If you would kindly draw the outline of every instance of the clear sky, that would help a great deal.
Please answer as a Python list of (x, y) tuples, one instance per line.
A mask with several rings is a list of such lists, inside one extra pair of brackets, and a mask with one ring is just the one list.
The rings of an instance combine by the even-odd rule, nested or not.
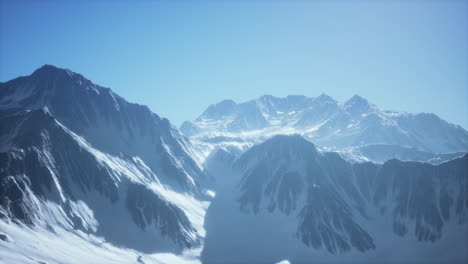
[(16, 1), (0, 0), (0, 82), (22, 75), (27, 75), (44, 64), (51, 64), (78, 72), (98, 84), (110, 88), (130, 101), (148, 105), (153, 111), (179, 125), (185, 120), (195, 118), (209, 105), (224, 99), (231, 99), (241, 102), (267, 94), (278, 96), (300, 94), (313, 97), (325, 93), (342, 102), (357, 93), (382, 108), (412, 112), (432, 112), (453, 123), (468, 127), (468, 2), (447, 0), (341, 1), (146, 1), (136, 3), (132, 1)]

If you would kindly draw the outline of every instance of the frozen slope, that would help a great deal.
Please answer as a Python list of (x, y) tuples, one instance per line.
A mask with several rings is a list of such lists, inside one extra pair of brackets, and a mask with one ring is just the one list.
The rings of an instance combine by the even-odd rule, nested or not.
[(298, 135), (288, 136), (277, 136), (250, 149), (234, 162), (232, 169), (224, 174), (223, 181), (212, 204), (207, 213), (205, 224), (207, 236), (202, 258), (204, 263), (273, 263), (287, 259), (293, 263), (384, 263), (433, 262), (465, 263), (468, 258), (466, 253), (468, 225), (468, 155), (439, 165), (391, 160), (382, 165), (371, 163), (350, 163), (342, 159), (337, 153), (320, 151), (312, 144)]
[[(199, 150), (207, 156), (211, 150), (218, 146), (234, 146), (242, 150), (246, 149), (269, 138), (274, 135), (285, 134), (301, 134), (307, 139), (323, 147), (339, 149), (369, 145), (396, 145), (431, 153), (467, 152), (468, 148), (468, 132), (461, 127), (447, 122), (433, 114), (423, 113), (414, 114), (401, 112), (381, 110), (360, 96), (354, 96), (345, 102), (341, 103), (326, 95), (322, 94), (314, 99), (303, 96), (288, 96), (284, 98), (279, 98), (272, 96), (263, 96), (257, 99), (237, 104), (229, 99), (211, 106), (195, 120), (184, 122), (181, 127), (181, 131), (197, 143)], [(390, 147), (387, 151), (394, 150)]]

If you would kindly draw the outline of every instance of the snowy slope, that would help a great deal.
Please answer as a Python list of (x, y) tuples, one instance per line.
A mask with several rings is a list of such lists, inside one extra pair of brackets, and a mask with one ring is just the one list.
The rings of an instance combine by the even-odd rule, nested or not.
[(173, 264), (171, 263), (192, 264), (200, 264), (199, 260), (193, 257), (193, 252), (187, 250), (181, 255), (177, 255), (169, 253), (165, 253), (147, 254), (130, 249), (116, 246), (109, 243), (100, 237), (98, 237), (78, 231), (71, 231), (63, 229), (59, 227), (54, 228), (54, 232), (40, 227), (31, 228), (26, 226), (21, 226), (10, 224), (0, 221), (0, 237), (5, 234), (10, 238), (6, 241), (0, 238), (0, 263), (29, 263), (33, 264), (42, 263), (54, 264), (65, 263), (100, 263), (104, 264), (119, 263)]
[(381, 165), (372, 163), (350, 163), (341, 158), (338, 153), (320, 151), (312, 144), (298, 135), (288, 136), (277, 136), (251, 148), (236, 160), (231, 170), (227, 170), (214, 200), (207, 213), (205, 224), (207, 235), (202, 257), (203, 263), (274, 263), (287, 259), (293, 263), (310, 263), (311, 259), (319, 263), (407, 263), (412, 261), (418, 263), (447, 261), (451, 263), (464, 263), (467, 259), (468, 233), (468, 155), (439, 165), (391, 160)]
[(433, 114), (423, 113), (414, 114), (401, 112), (381, 110), (360, 96), (354, 96), (345, 102), (341, 103), (326, 95), (322, 94), (314, 99), (303, 96), (288, 96), (284, 98), (279, 98), (272, 96), (263, 96), (257, 99), (238, 104), (230, 100), (226, 100), (211, 106), (200, 116), (193, 121), (184, 122), (181, 127), (181, 131), (192, 139), (206, 155), (217, 146), (235, 146), (241, 150), (245, 150), (256, 144), (264, 141), (274, 135), (300, 134), (312, 142), (322, 147), (338, 149), (368, 145), (395, 145), (412, 148), (425, 152), (434, 153), (466, 152), (468, 148), (468, 132), (461, 127), (447, 122)]
[[(126, 254), (136, 261), (135, 252), (147, 255), (159, 254), (155, 259), (166, 258), (177, 260), (179, 254), (188, 254), (193, 261), (205, 234), (203, 227), (204, 216), (208, 203), (203, 185), (204, 175), (190, 143), (168, 120), (160, 118), (146, 107), (129, 103), (106, 88), (99, 87), (80, 75), (70, 71), (46, 65), (31, 75), (0, 84), (0, 202), (0, 232), (9, 236), (14, 242), (2, 241), (0, 245), (0, 259), (13, 259), (23, 262), (31, 262), (30, 255), (38, 255), (47, 262), (78, 262), (84, 246), (103, 253), (102, 258), (109, 254), (114, 257)], [(66, 260), (66, 255), (57, 254), (42, 244), (38, 247), (26, 240), (28, 233), (41, 243), (57, 243), (65, 236), (63, 248), (72, 259)], [(69, 240), (77, 242), (80, 246), (75, 249)], [(26, 251), (10, 250), (19, 246)]]

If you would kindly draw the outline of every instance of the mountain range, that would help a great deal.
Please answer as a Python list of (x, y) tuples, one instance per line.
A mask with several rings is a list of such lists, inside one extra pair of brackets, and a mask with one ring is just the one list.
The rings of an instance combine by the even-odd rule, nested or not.
[(315, 98), (310, 98), (303, 96), (289, 96), (282, 98), (266, 95), (257, 99), (238, 104), (231, 100), (226, 100), (210, 106), (197, 118), (193, 121), (186, 121), (181, 125), (180, 130), (193, 141), (206, 157), (215, 147), (223, 147), (229, 149), (235, 148), (243, 151), (275, 135), (299, 134), (315, 144), (327, 149), (366, 157), (367, 152), (371, 152), (372, 161), (382, 162), (390, 158), (413, 159), (407, 155), (411, 152), (416, 152), (412, 156), (421, 161), (446, 159), (436, 155), (468, 151), (468, 132), (460, 126), (448, 123), (434, 114), (424, 113), (415, 114), (393, 111), (381, 110), (363, 98), (357, 95), (342, 103), (338, 102), (329, 96), (324, 94)]
[(28, 76), (20, 77), (0, 84), (0, 262), (18, 263), (273, 263), (284, 261), (291, 263), (377, 263), (440, 262), (467, 263), (468, 223), (468, 132), (461, 127), (447, 122), (432, 114), (413, 114), (382, 110), (357, 95), (341, 104), (324, 94), (316, 98), (293, 96), (282, 98), (267, 96), (240, 104), (227, 100), (211, 106), (193, 122), (184, 122), (179, 129), (144, 106), (128, 102), (108, 88), (100, 87), (76, 72), (45, 64)]

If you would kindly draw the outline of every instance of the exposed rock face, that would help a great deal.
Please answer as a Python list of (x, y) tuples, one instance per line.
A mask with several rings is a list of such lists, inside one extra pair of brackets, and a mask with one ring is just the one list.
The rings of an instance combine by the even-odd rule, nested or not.
[(143, 230), (152, 226), (159, 230), (163, 236), (172, 238), (179, 243), (181, 247), (192, 248), (192, 241), (187, 235), (187, 233), (194, 233), (196, 231), (183, 211), (175, 205), (167, 202), (165, 199), (160, 197), (151, 190), (144, 186), (139, 184), (130, 184), (128, 187), (128, 191), (126, 200), (126, 204), (136, 224)]
[[(467, 221), (466, 215), (468, 211), (468, 154), (460, 158), (436, 166), (417, 162), (403, 162), (396, 160), (392, 160), (383, 164), (374, 180), (374, 202), (381, 210), (382, 214), (391, 214), (394, 220), (393, 230), (397, 234), (402, 236), (414, 234), (419, 241), (435, 241), (441, 239), (444, 224), (451, 220), (452, 222), (466, 225)], [(389, 199), (393, 204), (386, 204)]]

